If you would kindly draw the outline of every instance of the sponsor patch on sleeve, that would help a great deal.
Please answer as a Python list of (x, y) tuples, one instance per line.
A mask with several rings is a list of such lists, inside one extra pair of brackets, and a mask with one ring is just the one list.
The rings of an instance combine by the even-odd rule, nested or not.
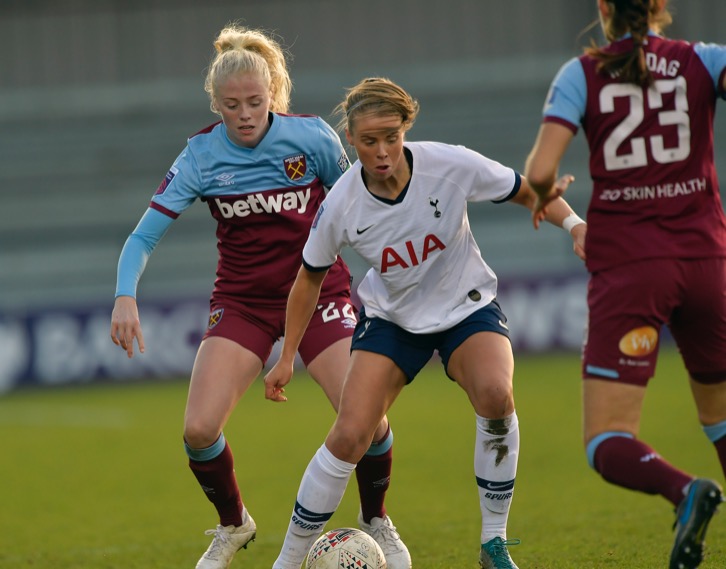
[(322, 203), (319, 208), (315, 216), (312, 226), (313, 229), (316, 229), (318, 222), (320, 219), (325, 209), (325, 203)]
[(177, 173), (178, 173), (178, 169), (176, 167), (172, 166), (166, 175), (157, 189), (154, 195), (159, 195), (163, 194), (173, 180)]
[(343, 152), (339, 158), (337, 163), (340, 169), (343, 174), (350, 166), (350, 162), (345, 152)]

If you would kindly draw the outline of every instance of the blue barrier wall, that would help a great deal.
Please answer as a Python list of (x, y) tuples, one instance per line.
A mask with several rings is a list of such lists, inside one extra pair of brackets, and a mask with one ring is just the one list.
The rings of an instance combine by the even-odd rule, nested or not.
[[(123, 381), (141, 378), (163, 379), (188, 376), (208, 318), (208, 304), (204, 298), (181, 298), (174, 301), (141, 303), (140, 313), (147, 352), (128, 359), (124, 350), (111, 343), (109, 335), (111, 305), (84, 305), (47, 310), (0, 318), (0, 392), (22, 387), (88, 383), (108, 378)], [(583, 273), (538, 279), (518, 279), (500, 283), (498, 299), (507, 317), (514, 349), (518, 351), (577, 350), (581, 346), (587, 309), (585, 300), (586, 278)], [(275, 360), (278, 346), (270, 359)]]

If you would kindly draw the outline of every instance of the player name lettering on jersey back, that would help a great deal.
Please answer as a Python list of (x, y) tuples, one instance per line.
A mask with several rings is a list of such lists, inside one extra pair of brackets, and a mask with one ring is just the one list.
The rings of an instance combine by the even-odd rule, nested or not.
[(695, 178), (690, 180), (679, 182), (659, 184), (648, 186), (627, 187), (615, 189), (605, 189), (599, 194), (599, 199), (603, 201), (620, 201), (650, 200), (662, 198), (672, 198), (689, 195), (698, 192), (706, 191), (707, 187), (707, 183), (705, 178)]
[[(652, 52), (648, 52), (645, 54), (646, 60), (646, 65), (651, 72), (665, 77), (677, 77), (681, 63), (676, 60), (668, 60), (664, 57)], [(614, 77), (617, 76), (617, 72), (610, 75)]]
[(381, 258), (381, 274), (385, 274), (390, 269), (394, 267), (398, 267), (406, 269), (412, 266), (416, 266), (426, 261), (431, 253), (437, 250), (443, 251), (446, 247), (442, 241), (435, 235), (429, 234), (424, 239), (418, 255), (416, 249), (412, 241), (405, 241), (404, 246), (397, 249), (392, 246), (385, 247), (382, 251)]
[(647, 66), (651, 72), (664, 76), (674, 77), (677, 76), (680, 68), (680, 62), (676, 60), (669, 60), (652, 52), (646, 52), (646, 62)]
[(214, 200), (222, 216), (227, 219), (234, 217), (245, 217), (251, 214), (272, 213), (279, 213), (283, 211), (297, 210), (298, 213), (304, 213), (310, 200), (311, 194), (311, 188), (309, 187), (304, 190), (299, 190), (267, 195), (260, 193), (250, 194), (243, 198), (229, 203), (216, 198)]

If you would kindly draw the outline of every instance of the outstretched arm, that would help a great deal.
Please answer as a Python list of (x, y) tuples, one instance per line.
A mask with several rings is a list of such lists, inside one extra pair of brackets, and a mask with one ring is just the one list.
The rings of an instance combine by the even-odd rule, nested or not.
[(136, 300), (136, 287), (150, 255), (171, 224), (173, 219), (159, 212), (149, 208), (125, 243), (119, 259), (118, 266), (115, 305), (112, 313), (110, 334), (112, 341), (126, 351), (129, 358), (134, 356), (134, 339), (138, 344), (139, 352), (144, 353), (145, 347)]
[(531, 186), (528, 180), (523, 176), (520, 189), (511, 201), (527, 207), (532, 213), (535, 230), (539, 227), (540, 222), (544, 220), (569, 232), (573, 240), (573, 251), (584, 261), (586, 257), (584, 248), (585, 242), (586, 224), (572, 209), (569, 205), (561, 196), (574, 179), (572, 175), (566, 175), (553, 183), (547, 194), (546, 198), (542, 198)]
[(286, 401), (288, 397), (284, 396), (285, 387), (292, 378), (295, 355), (314, 311), (327, 270), (316, 272), (310, 271), (302, 265), (288, 297), (285, 331), (280, 357), (277, 362), (265, 376), (265, 397), (273, 401)]
[(534, 227), (538, 228), (541, 221), (545, 220), (568, 231), (572, 237), (574, 251), (582, 260), (586, 259), (585, 245), (586, 225), (561, 197), (575, 178), (569, 174), (557, 179), (559, 165), (574, 135), (572, 130), (561, 124), (554, 122), (546, 122), (541, 125), (535, 142), (526, 162), (524, 176), (527, 182), (522, 184), (528, 187), (530, 192), (534, 193), (534, 200), (523, 191), (520, 202), (531, 210)]
[(532, 210), (534, 223), (536, 229), (544, 216), (547, 205), (562, 195), (568, 186), (575, 179), (570, 176), (564, 176), (558, 180), (557, 179), (560, 162), (574, 135), (572, 131), (559, 123), (548, 122), (541, 125), (534, 145), (526, 161), (524, 175), (533, 191), (537, 194), (539, 201)]

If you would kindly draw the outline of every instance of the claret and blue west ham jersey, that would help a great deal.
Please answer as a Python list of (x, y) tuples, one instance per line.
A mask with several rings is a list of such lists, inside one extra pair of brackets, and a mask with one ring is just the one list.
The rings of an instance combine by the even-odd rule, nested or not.
[(338, 181), (321, 206), (303, 251), (303, 262), (310, 268), (324, 268), (333, 264), (344, 246), (349, 246), (372, 266), (358, 287), (358, 294), (368, 317), (381, 317), (413, 333), (431, 333), (448, 329), (487, 304), (496, 296), (497, 277), (483, 259), (470, 229), (466, 203), (480, 201), (505, 201), (516, 195), (521, 179), (515, 171), (464, 147), (432, 142), (406, 142), (405, 147), (413, 157), (412, 177), (403, 199), (395, 203), (377, 198), (368, 191), (363, 182), (360, 161), (356, 162)]
[[(567, 62), (554, 79), (544, 110), (544, 121), (558, 122), (575, 132), (582, 125), (590, 150), (590, 172), (593, 182), (593, 191), (587, 215), (588, 227), (586, 246), (588, 268), (591, 272), (647, 258), (702, 258), (726, 255), (726, 225), (714, 163), (713, 123), (716, 99), (725, 95), (721, 89), (726, 66), (726, 46), (670, 40), (651, 33), (644, 46), (647, 64), (654, 77), (654, 84), (647, 89), (598, 73), (596, 59), (585, 55)], [(607, 48), (614, 51), (632, 49), (632, 38), (626, 37)]]
[[(198, 199), (206, 202), (217, 224), (217, 239), (219, 256), (214, 293), (216, 297), (232, 296), (265, 305), (284, 307), (301, 262), (301, 251), (315, 214), (327, 191), (349, 167), (349, 161), (337, 135), (329, 125), (319, 117), (271, 114), (271, 125), (265, 136), (255, 148), (241, 147), (231, 142), (222, 123), (215, 124), (191, 137), (183, 151), (175, 161), (152, 198), (149, 209), (134, 233), (154, 245), (168, 225)], [(124, 247), (125, 253), (133, 258), (120, 260), (118, 294), (134, 294), (143, 263), (132, 247)], [(342, 260), (336, 258), (323, 286), (321, 295), (345, 292), (350, 287), (350, 273)]]

